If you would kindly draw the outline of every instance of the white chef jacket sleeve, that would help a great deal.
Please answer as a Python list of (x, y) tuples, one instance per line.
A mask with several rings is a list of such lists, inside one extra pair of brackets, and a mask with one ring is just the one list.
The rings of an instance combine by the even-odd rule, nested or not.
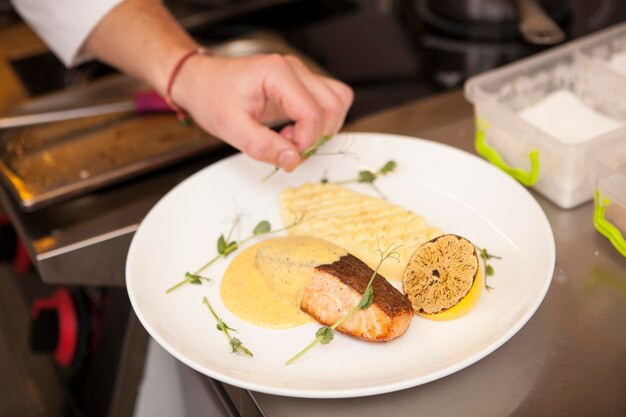
[(14, 7), (20, 15), (47, 44), (66, 66), (72, 66), (90, 59), (81, 49), (88, 36), (101, 19), (116, 6), (124, 0), (12, 0)]

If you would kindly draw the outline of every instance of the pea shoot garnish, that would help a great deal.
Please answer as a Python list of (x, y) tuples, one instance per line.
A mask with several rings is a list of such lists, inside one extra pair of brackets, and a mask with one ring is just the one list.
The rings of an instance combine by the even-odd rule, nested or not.
[(397, 163), (392, 160), (388, 160), (382, 167), (376, 171), (365, 170), (359, 171), (357, 176), (358, 177), (346, 180), (338, 181), (334, 183), (341, 185), (352, 183), (366, 183), (371, 184), (375, 182), (381, 175), (387, 175), (393, 172), (397, 168)]
[[(388, 160), (382, 167), (376, 171), (365, 170), (359, 171), (356, 177), (354, 178), (334, 182), (335, 184), (342, 185), (353, 183), (363, 183), (368, 184), (383, 198), (385, 198), (384, 194), (378, 189), (374, 183), (380, 176), (388, 175), (394, 171), (397, 167), (397, 163), (392, 160)], [(323, 178), (322, 183), (330, 182), (327, 178)]]
[[(322, 146), (332, 138), (332, 135), (326, 135), (321, 138), (317, 140), (314, 144), (300, 152), (300, 156), (303, 160), (308, 158), (318, 153), (319, 148)], [(278, 172), (280, 168), (276, 167), (265, 177), (264, 177), (262, 181), (265, 182)], [(330, 155), (329, 153), (325, 155)]]
[(320, 147), (322, 146), (332, 138), (332, 135), (326, 135), (319, 139), (312, 145), (301, 152), (301, 157), (305, 159), (310, 157), (317, 153)]
[(376, 252), (380, 253), (380, 259), (365, 289), (362, 297), (358, 304), (342, 316), (331, 326), (325, 326), (318, 329), (315, 335), (315, 339), (308, 345), (285, 363), (286, 365), (290, 365), (319, 343), (324, 345), (330, 343), (334, 338), (334, 330), (360, 310), (364, 310), (368, 308), (372, 305), (375, 296), (372, 283), (384, 261), (390, 258), (400, 262), (398, 250), (402, 245), (393, 244), (383, 251), (379, 246)]
[(186, 271), (185, 276), (188, 279), (190, 284), (200, 285), (204, 281), (208, 283), (211, 282), (211, 279), (197, 274), (192, 274)]
[(485, 267), (485, 272), (484, 285), (486, 290), (489, 291), (496, 288), (488, 285), (487, 281), (487, 277), (495, 275), (495, 270), (493, 266), (487, 261), (491, 259), (496, 259), (500, 260), (502, 258), (499, 256), (497, 256), (490, 253), (488, 251), (486, 248), (481, 248), (475, 245), (475, 247), (479, 253)]
[(229, 331), (233, 331), (236, 332), (236, 330), (230, 327), (218, 316), (214, 310), (206, 297), (204, 297), (202, 302), (206, 305), (217, 322), (216, 326), (217, 330), (223, 332), (227, 338), (231, 347), (233, 353), (253, 357), (252, 352), (245, 347), (241, 341), (241, 340), (236, 337), (232, 337)]
[(194, 272), (192, 273), (187, 272), (184, 279), (166, 290), (166, 295), (177, 289), (187, 284), (194, 284), (198, 285), (211, 280), (207, 277), (202, 276), (199, 274), (221, 258), (225, 258), (230, 254), (238, 249), (242, 245), (255, 238), (261, 235), (281, 232), (293, 227), (302, 221), (303, 216), (301, 216), (288, 226), (280, 229), (272, 230), (270, 222), (266, 220), (260, 221), (254, 228), (250, 236), (238, 241), (232, 239), (232, 235), (235, 229), (238, 225), (240, 221), (240, 216), (237, 216), (229, 232), (226, 236), (220, 235), (217, 241), (217, 255)]

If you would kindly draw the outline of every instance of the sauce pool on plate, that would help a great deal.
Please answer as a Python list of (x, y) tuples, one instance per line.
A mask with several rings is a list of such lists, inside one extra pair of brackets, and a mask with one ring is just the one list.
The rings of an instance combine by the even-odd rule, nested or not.
[(323, 240), (309, 237), (300, 236), (298, 237), (284, 237), (265, 240), (245, 250), (235, 257), (227, 269), (221, 282), (220, 293), (223, 303), (229, 310), (242, 319), (260, 326), (272, 328), (291, 328), (313, 320), (299, 308), (302, 291), (313, 274), (315, 266), (331, 264), (347, 254), (344, 249)]

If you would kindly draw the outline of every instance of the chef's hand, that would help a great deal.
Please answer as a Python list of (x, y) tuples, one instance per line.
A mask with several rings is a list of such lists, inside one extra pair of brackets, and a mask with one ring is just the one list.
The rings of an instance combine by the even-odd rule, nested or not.
[[(178, 106), (188, 111), (201, 127), (256, 159), (270, 163), (289, 171), (295, 168), (301, 160), (299, 153), (324, 135), (336, 133), (340, 129), (352, 100), (352, 91), (344, 83), (314, 74), (298, 58), (271, 55), (237, 58), (220, 58), (197, 54), (185, 62), (174, 81), (171, 97)], [(96, 25), (83, 46), (83, 50), (103, 61), (143, 80), (164, 95), (173, 69), (186, 53), (198, 47), (197, 43), (184, 31), (159, 0), (125, 0), (113, 9)], [(279, 120), (290, 120), (294, 123), (277, 134), (262, 124)]]
[[(241, 58), (223, 58), (201, 55), (197, 55), (185, 62), (173, 85), (172, 95), (173, 101), (189, 112), (197, 124), (210, 133), (222, 139), (255, 159), (266, 162), (291, 172), (301, 161), (300, 153), (324, 135), (337, 133), (340, 129), (353, 99), (352, 89), (337, 80), (315, 74), (306, 67), (301, 60), (293, 56), (264, 55)], [(287, 120), (293, 121), (278, 133), (265, 126), (267, 123)]]

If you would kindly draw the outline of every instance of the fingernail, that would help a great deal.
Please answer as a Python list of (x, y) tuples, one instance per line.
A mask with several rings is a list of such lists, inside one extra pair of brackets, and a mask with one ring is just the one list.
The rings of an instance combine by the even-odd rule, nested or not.
[(286, 170), (290, 170), (294, 168), (297, 164), (299, 160), (298, 154), (292, 150), (285, 150), (281, 152), (278, 161), (278, 166)]

